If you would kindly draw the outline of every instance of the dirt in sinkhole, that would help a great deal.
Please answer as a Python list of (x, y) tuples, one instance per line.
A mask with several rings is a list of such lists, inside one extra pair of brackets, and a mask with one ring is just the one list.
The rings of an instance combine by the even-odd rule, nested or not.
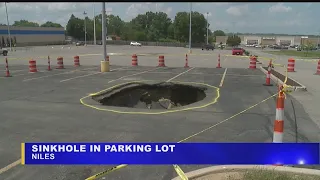
[(151, 85), (147, 84), (141, 84), (136, 86), (130, 87), (124, 87), (116, 92), (108, 92), (104, 94), (97, 95), (96, 97), (92, 97), (93, 99), (106, 106), (113, 106), (134, 108), (157, 109), (170, 109), (187, 105), (203, 100), (206, 96), (205, 92), (206, 88), (187, 85), (168, 83), (160, 83)]

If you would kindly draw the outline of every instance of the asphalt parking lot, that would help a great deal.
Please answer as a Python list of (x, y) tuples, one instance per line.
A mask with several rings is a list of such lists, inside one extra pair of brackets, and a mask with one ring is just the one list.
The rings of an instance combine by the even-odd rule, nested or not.
[[(103, 51), (102, 46), (97, 45), (85, 46), (70, 46), (70, 50), (68, 47), (55, 46), (49, 47), (43, 46), (30, 48), (27, 50), (18, 50), (15, 52), (10, 52), (8, 56), (9, 64), (12, 65), (22, 65), (20, 64), (28, 65), (28, 61), (32, 59), (36, 60), (37, 65), (48, 65), (48, 56), (50, 57), (51, 65), (56, 66), (58, 56), (64, 57), (64, 65), (73, 65), (73, 57), (77, 55), (80, 57), (80, 65), (99, 65), (103, 55), (102, 54)], [(123, 46), (120, 45), (116, 46), (107, 46), (107, 52), (110, 57), (110, 65), (131, 66), (132, 55), (137, 53), (138, 59), (138, 64), (141, 66), (154, 66), (158, 65), (158, 59), (160, 55), (163, 55), (167, 66), (172, 67), (183, 67), (185, 64), (186, 54), (189, 50), (187, 48), (177, 47), (161, 47), (157, 46), (133, 47), (126, 45)], [(192, 54), (188, 56), (189, 65), (193, 67), (217, 67), (218, 53), (222, 56), (220, 58), (222, 67), (230, 67), (247, 68), (248, 66), (247, 58), (236, 58), (223, 56), (227, 54), (231, 56), (231, 51), (227, 50), (203, 51), (200, 49), (193, 49)], [(239, 59), (235, 67), (234, 63), (234, 59)], [(5, 61), (1, 60), (0, 63), (4, 65)]]
[[(1, 77), (0, 100), (0, 179), (7, 180), (21, 179), (26, 180), (65, 180), (84, 179), (112, 166), (23, 166), (19, 164), (21, 142), (164, 142), (176, 142), (211, 126), (211, 129), (188, 140), (187, 142), (271, 142), (273, 133), (273, 123), (275, 116), (275, 97), (264, 102), (260, 102), (276, 93), (277, 87), (266, 87), (262, 85), (265, 81), (265, 76), (259, 69), (253, 70), (246, 68), (249, 63), (243, 60), (237, 60), (233, 57), (225, 61), (222, 69), (214, 68), (217, 64), (205, 59), (218, 56), (216, 52), (205, 52), (213, 55), (194, 55), (189, 68), (184, 68), (184, 59), (174, 61), (176, 57), (172, 56), (168, 60), (167, 67), (156, 67), (158, 61), (146, 56), (143, 66), (132, 67), (130, 59), (126, 60), (125, 56), (114, 56), (111, 60), (111, 71), (106, 73), (99, 73), (99, 56), (83, 56), (83, 66), (76, 68), (71, 65), (72, 61), (65, 62), (67, 69), (46, 71), (45, 59), (38, 66), (39, 73), (29, 73), (24, 60), (18, 60), (19, 55), (12, 56), (10, 69), (13, 77)], [(124, 114), (98, 110), (80, 104), (80, 99), (90, 94), (121, 83), (145, 80), (159, 82), (171, 81), (203, 83), (218, 88), (220, 93), (216, 93), (217, 102), (202, 108), (184, 111), (151, 115), (139, 114)], [(312, 122), (299, 103), (288, 95), (286, 102), (285, 142), (296, 142), (295, 124), (290, 100), (293, 100), (298, 121), (298, 142), (314, 141), (313, 137), (307, 133), (311, 131), (319, 131), (316, 125)], [(106, 179), (129, 179), (168, 180), (177, 176), (172, 166), (129, 166), (107, 175)], [(186, 172), (200, 168), (200, 166), (180, 166)], [(158, 48), (169, 56), (176, 50), (165, 51)], [(196, 54), (201, 54), (201, 50), (196, 50)], [(242, 113), (238, 113), (251, 107), (252, 108)], [(177, 54), (182, 54), (178, 48)], [(76, 53), (68, 51), (70, 55)], [(0, 73), (4, 74), (3, 67)]]

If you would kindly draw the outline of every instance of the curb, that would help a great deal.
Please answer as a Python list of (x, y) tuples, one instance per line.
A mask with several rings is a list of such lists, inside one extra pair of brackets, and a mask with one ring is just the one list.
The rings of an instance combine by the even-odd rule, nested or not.
[[(224, 165), (222, 166), (214, 166), (200, 169), (186, 173), (185, 174), (188, 178), (190, 180), (212, 174), (227, 172), (232, 172), (234, 171), (239, 172), (243, 172), (247, 170), (250, 170), (258, 168), (266, 170), (272, 170), (280, 172), (285, 172), (299, 174), (303, 174), (320, 176), (320, 170), (316, 170), (304, 168), (289, 167), (283, 166), (253, 165)], [(173, 180), (181, 180), (179, 176), (172, 179)]]
[[(303, 91), (307, 91), (307, 90), (306, 86), (303, 85), (295, 80), (291, 78), (290, 79), (294, 81), (301, 86), (292, 86), (288, 88), (289, 90), (294, 91), (299, 91), (297, 92)], [(278, 78), (272, 74), (271, 75), (271, 79), (276, 83), (280, 83), (278, 84), (282, 85), (285, 83)], [(265, 74), (267, 74), (267, 70), (266, 70), (261, 66), (260, 65), (260, 70)], [(275, 71), (279, 73), (278, 71), (274, 70)]]

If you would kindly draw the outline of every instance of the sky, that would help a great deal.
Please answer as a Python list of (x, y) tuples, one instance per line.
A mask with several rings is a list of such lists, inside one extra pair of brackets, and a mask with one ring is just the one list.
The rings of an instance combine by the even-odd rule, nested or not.
[[(192, 7), (193, 11), (197, 11), (204, 14), (208, 19), (211, 31), (218, 30), (222, 30), (228, 32), (253, 33), (270, 33), (318, 35), (320, 32), (320, 24), (317, 18), (320, 14), (320, 3), (218, 3), (192, 3)], [(83, 12), (86, 11), (88, 16), (92, 18), (94, 14), (94, 9), (96, 15), (100, 13), (103, 5), (100, 3), (7, 3), (10, 25), (15, 21), (23, 19), (39, 23), (44, 23), (48, 21), (59, 23), (64, 27), (73, 13), (76, 17), (84, 18)], [(167, 13), (170, 18), (174, 19), (176, 13), (183, 11), (190, 11), (190, 3), (128, 3), (106, 3), (107, 14), (112, 14), (120, 16), (123, 20), (128, 21), (135, 17), (148, 11), (159, 12), (159, 11)], [(0, 10), (0, 23), (7, 24), (4, 3), (0, 3)]]

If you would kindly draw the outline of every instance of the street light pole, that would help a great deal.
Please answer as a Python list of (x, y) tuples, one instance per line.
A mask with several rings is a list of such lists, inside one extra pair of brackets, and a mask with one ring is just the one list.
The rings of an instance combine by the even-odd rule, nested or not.
[(9, 42), (10, 46), (10, 51), (12, 51), (12, 46), (11, 37), (10, 30), (9, 21), (7, 8), (6, 1), (5, 3), (6, 14), (7, 22), (7, 27), (9, 40), (10, 44)]
[(94, 45), (96, 45), (96, 25), (95, 12), (95, 5), (93, 2), (93, 17), (94, 31)]
[(85, 47), (87, 45), (86, 42), (86, 33), (87, 35), (86, 28), (86, 14), (88, 14), (84, 11), (83, 15), (84, 13), (84, 27), (85, 31), (84, 29), (85, 32), (84, 36), (85, 40)]
[(191, 50), (191, 34), (192, 30), (191, 26), (192, 16), (192, 3), (190, 3), (190, 10), (189, 25), (189, 53), (191, 54), (192, 53)]
[(206, 44), (208, 44), (208, 11), (207, 13), (207, 33), (206, 38), (207, 36), (206, 40)]
[(102, 5), (102, 35), (103, 54), (103, 61), (101, 61), (101, 72), (108, 72), (110, 71), (109, 66), (109, 62), (107, 56), (106, 39), (106, 13), (105, 2), (103, 2)]
[(107, 57), (106, 41), (106, 13), (105, 2), (103, 2), (102, 5), (102, 39), (103, 51), (103, 55), (104, 61), (107, 61), (106, 57)]
[(317, 46), (316, 46), (318, 50), (319, 46), (320, 34), (320, 30), (319, 32), (317, 42)]

